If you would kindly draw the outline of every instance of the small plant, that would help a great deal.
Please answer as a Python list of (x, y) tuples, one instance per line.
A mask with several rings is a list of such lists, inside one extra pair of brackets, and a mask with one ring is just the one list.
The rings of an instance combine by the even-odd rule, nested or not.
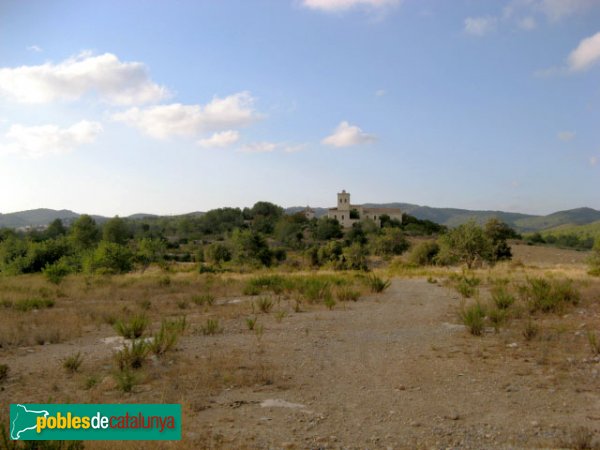
[(177, 305), (179, 309), (187, 309), (188, 303), (185, 299), (180, 299), (182, 300), (178, 300)]
[(136, 339), (142, 336), (148, 324), (148, 320), (145, 314), (133, 315), (128, 321), (123, 321), (119, 320), (115, 322), (114, 327), (118, 334), (127, 339)]
[(506, 309), (494, 308), (488, 311), (488, 317), (490, 322), (494, 327), (495, 332), (498, 333), (501, 325), (505, 323), (507, 317), (507, 313)]
[(460, 311), (459, 315), (463, 323), (468, 329), (471, 334), (475, 336), (479, 336), (482, 335), (484, 328), (485, 311), (483, 306), (478, 302), (477, 302), (467, 306), (463, 306)]
[(214, 335), (219, 334), (223, 332), (223, 328), (220, 325), (218, 319), (211, 319), (209, 318), (204, 325), (202, 325), (200, 329), (203, 335)]
[(118, 387), (121, 391), (126, 393), (131, 392), (133, 388), (137, 382), (138, 378), (134, 372), (127, 368), (126, 369), (118, 371), (114, 374), (114, 377)]
[(257, 324), (254, 329), (255, 335), (257, 339), (260, 342), (262, 339), (263, 334), (264, 336), (264, 326), (261, 324)]
[(78, 371), (83, 361), (83, 357), (82, 357), (80, 352), (77, 353), (66, 358), (63, 362), (63, 366), (65, 370), (69, 373), (74, 373)]
[(246, 324), (249, 330), (254, 330), (257, 321), (257, 317), (251, 318), (253, 317), (249, 317), (247, 318), (246, 319)]
[(298, 296), (296, 296), (294, 300), (294, 312), (296, 313), (300, 313), (301, 311), (301, 307), (302, 299)]
[(273, 302), (270, 298), (266, 297), (260, 297), (260, 298), (256, 300), (256, 305), (262, 313), (269, 313), (273, 307)]
[(9, 371), (9, 366), (6, 364), (0, 364), (0, 383), (4, 382), (8, 377)]
[(529, 319), (525, 326), (525, 327), (523, 331), (523, 335), (526, 341), (530, 341), (535, 338), (538, 334), (539, 333), (539, 329), (538, 325), (534, 323), (531, 319)]
[[(140, 308), (145, 311), (147, 311), (151, 309), (152, 304), (150, 300), (149, 299), (146, 299), (142, 300), (138, 303)], [(113, 322), (114, 324), (114, 321)]]
[(178, 327), (173, 326), (171, 322), (163, 321), (159, 332), (154, 335), (152, 339), (148, 344), (149, 351), (158, 356), (160, 356), (173, 349), (177, 343), (180, 334), (178, 328)]
[(336, 292), (337, 299), (341, 302), (349, 301), (353, 301), (356, 302), (360, 296), (360, 292), (356, 290), (352, 289), (348, 287), (341, 287), (343, 288), (339, 288)]
[(587, 335), (589, 345), (591, 350), (593, 354), (598, 355), (600, 355), (600, 342), (595, 332), (588, 330)]
[(367, 279), (368, 286), (369, 286), (372, 292), (376, 293), (380, 293), (387, 289), (391, 284), (391, 280), (385, 280), (381, 278), (374, 274), (371, 274)]
[(87, 377), (85, 381), (84, 388), (87, 390), (91, 389), (98, 384), (99, 380), (98, 376), (96, 375), (92, 375), (88, 377)]
[(149, 350), (149, 345), (143, 340), (133, 340), (130, 345), (124, 345), (122, 349), (115, 353), (115, 360), (120, 371), (123, 371), (127, 369), (136, 369), (141, 368)]
[(437, 284), (438, 280), (432, 277), (433, 276), (428, 276), (427, 281), (428, 283), (433, 284)]
[(158, 285), (161, 287), (167, 287), (171, 285), (171, 279), (169, 275), (164, 275), (158, 278)]
[(450, 277), (452, 281), (454, 281), (456, 290), (460, 293), (462, 297), (467, 298), (473, 297), (477, 294), (478, 290), (477, 288), (480, 284), (481, 280), (473, 274), (463, 271), (462, 275), (454, 275)]
[(324, 304), (329, 310), (333, 310), (336, 304), (336, 302), (332, 295), (328, 295), (324, 300)]
[(281, 322), (287, 315), (288, 314), (284, 311), (278, 311), (275, 316), (277, 322)]
[(497, 308), (501, 310), (505, 310), (509, 308), (515, 301), (515, 297), (503, 286), (497, 286), (492, 289), (492, 298)]
[(206, 304), (210, 306), (214, 305), (215, 297), (209, 293), (204, 293), (206, 294), (196, 295), (192, 296), (192, 300), (195, 304), (200, 306)]

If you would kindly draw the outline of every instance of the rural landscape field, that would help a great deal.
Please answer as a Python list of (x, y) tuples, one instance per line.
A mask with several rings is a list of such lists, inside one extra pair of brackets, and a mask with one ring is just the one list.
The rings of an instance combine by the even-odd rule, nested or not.
[(139, 0), (90, 2), (75, 0), (0, 0), (0, 450), (181, 449), (600, 449), (600, 0)]

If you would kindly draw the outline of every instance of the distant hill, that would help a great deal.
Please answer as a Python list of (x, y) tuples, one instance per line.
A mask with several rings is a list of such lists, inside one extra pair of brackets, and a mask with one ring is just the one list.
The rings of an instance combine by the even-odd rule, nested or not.
[[(586, 226), (600, 221), (600, 211), (589, 208), (580, 208), (557, 212), (544, 216), (488, 210), (471, 210), (452, 208), (437, 208), (404, 203), (392, 203), (378, 204), (370, 203), (364, 205), (370, 207), (380, 207), (399, 208), (405, 212), (423, 220), (430, 220), (451, 227), (455, 227), (472, 219), (482, 224), (491, 218), (496, 217), (508, 224), (520, 232), (528, 232), (554, 230), (560, 227), (567, 229), (571, 227)], [(36, 227), (46, 225), (58, 218), (69, 224), (81, 215), (69, 210), (36, 209), (6, 214), (0, 214), (0, 227), (15, 228), (30, 226)], [(162, 216), (143, 213), (139, 213), (126, 217), (130, 219), (157, 218)], [(327, 215), (328, 208), (313, 207), (316, 217)], [(292, 214), (304, 210), (305, 207), (288, 207), (285, 212)], [(110, 218), (94, 215), (92, 217), (99, 223), (104, 222)], [(200, 216), (205, 213), (197, 211), (180, 216)], [(596, 225), (592, 225), (590, 229), (595, 230)]]
[[(5, 214), (0, 214), (0, 228), (38, 227), (47, 225), (56, 219), (61, 219), (65, 224), (69, 224), (78, 218), (81, 215), (70, 210), (57, 210), (41, 208), (37, 209)], [(126, 217), (131, 219), (154, 218), (159, 216), (151, 214), (139, 213)], [(105, 222), (110, 219), (104, 216), (96, 215), (90, 215), (97, 223)]]

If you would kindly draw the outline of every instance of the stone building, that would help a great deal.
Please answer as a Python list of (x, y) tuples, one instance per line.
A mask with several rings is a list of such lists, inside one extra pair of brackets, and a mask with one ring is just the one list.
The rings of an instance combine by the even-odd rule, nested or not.
[(337, 208), (329, 208), (327, 217), (336, 219), (345, 228), (352, 227), (352, 224), (364, 219), (370, 219), (380, 226), (380, 216), (385, 215), (402, 222), (402, 211), (398, 208), (378, 208), (366, 207), (362, 205), (352, 205), (350, 201), (350, 194), (344, 190), (337, 194)]

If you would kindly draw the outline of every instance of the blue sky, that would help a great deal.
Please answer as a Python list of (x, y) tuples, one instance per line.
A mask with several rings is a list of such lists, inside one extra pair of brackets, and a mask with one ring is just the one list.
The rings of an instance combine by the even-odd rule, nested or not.
[(282, 205), (332, 206), (340, 189), (351, 191), (353, 203), (394, 201), (475, 209), (494, 209), (541, 214), (583, 206), (600, 207), (600, 0), (364, 0), (74, 1), (13, 0), (0, 2), (0, 167), (1, 213), (44, 207), (108, 215), (142, 212), (173, 214), (229, 206), (249, 206), (262, 199)]

